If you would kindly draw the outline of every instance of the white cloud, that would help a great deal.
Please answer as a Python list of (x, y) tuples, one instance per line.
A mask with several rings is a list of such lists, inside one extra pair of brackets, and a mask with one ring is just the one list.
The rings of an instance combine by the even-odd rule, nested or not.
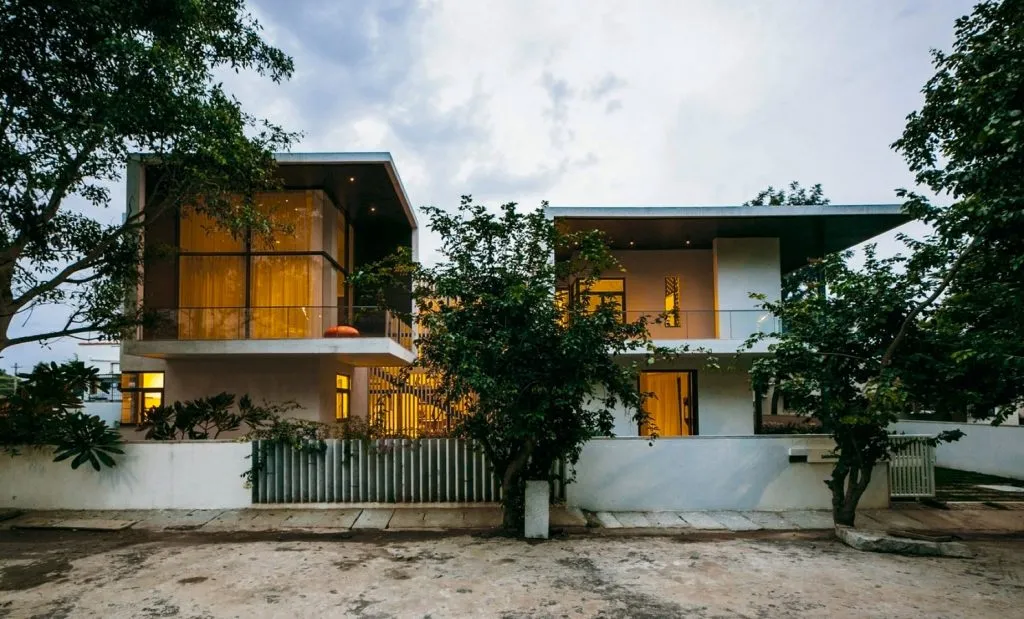
[[(911, 176), (889, 145), (901, 134), (905, 115), (920, 105), (920, 88), (931, 75), (929, 48), (950, 46), (954, 19), (971, 11), (971, 0), (936, 2), (869, 0), (853, 3), (778, 1), (664, 1), (559, 0), (342, 2), (257, 0), (254, 9), (271, 40), (294, 56), (297, 71), (291, 81), (275, 86), (252, 76), (225, 75), (225, 81), (254, 113), (306, 134), (296, 150), (391, 150), (414, 203), (454, 206), (463, 192), (491, 202), (578, 204), (737, 204), (769, 184), (821, 182), (834, 203), (894, 202), (894, 188), (911, 185)], [(55, 354), (24, 346), (2, 360), (52, 358)], [(424, 233), (420, 255), (430, 256), (437, 242)]]

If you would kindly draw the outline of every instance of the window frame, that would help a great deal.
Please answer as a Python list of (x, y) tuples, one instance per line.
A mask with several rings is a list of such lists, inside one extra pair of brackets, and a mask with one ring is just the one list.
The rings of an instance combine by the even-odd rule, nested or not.
[[(352, 383), (352, 376), (338, 371), (335, 375), (335, 391), (336, 395), (335, 402), (335, 421), (338, 422), (351, 418)], [(341, 385), (341, 378), (346, 379), (344, 385)]]
[[(681, 287), (682, 281), (680, 275), (668, 275), (664, 277), (664, 306), (665, 318), (663, 326), (667, 328), (680, 328), (682, 324), (681, 315)], [(675, 280), (674, 291), (670, 292), (669, 280)], [(671, 295), (673, 301), (672, 306), (668, 308)]]
[(604, 303), (607, 298), (614, 297), (618, 297), (620, 302), (621, 314), (622, 321), (625, 322), (627, 315), (627, 277), (599, 277), (594, 282), (609, 281), (621, 281), (622, 285), (622, 292), (583, 292), (581, 289), (581, 280), (576, 280), (573, 287), (573, 293), (577, 296), (598, 296), (602, 299), (601, 303)]
[[(129, 371), (120, 373), (119, 388), (122, 405), (120, 426), (134, 426), (140, 424), (143, 411), (145, 410), (141, 408), (144, 403), (146, 394), (158, 393), (160, 397), (160, 407), (164, 404), (166, 384), (166, 371)], [(144, 387), (144, 378), (145, 374), (158, 374), (162, 376), (160, 387)], [(125, 378), (130, 376), (136, 376), (136, 387), (128, 387), (124, 386)], [(129, 403), (128, 406), (130, 410), (130, 420), (125, 420), (124, 411), (126, 399)]]

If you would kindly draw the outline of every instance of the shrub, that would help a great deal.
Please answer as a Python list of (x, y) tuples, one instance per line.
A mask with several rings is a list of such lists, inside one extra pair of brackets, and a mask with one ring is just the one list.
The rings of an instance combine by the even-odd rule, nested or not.
[(0, 400), (0, 443), (8, 452), (16, 454), (18, 446), (53, 446), (56, 450), (54, 462), (70, 459), (72, 468), (76, 469), (87, 461), (97, 472), (103, 466), (116, 466), (114, 455), (122, 455), (120, 434), (107, 426), (99, 417), (88, 415), (81, 411), (83, 394), (92, 389), (103, 389), (96, 369), (88, 367), (79, 361), (63, 363), (38, 364), (30, 373), (22, 375), (17, 389), (7, 398)]
[(149, 440), (197, 440), (216, 439), (224, 432), (238, 431), (244, 425), (251, 432), (267, 425), (280, 422), (282, 413), (298, 408), (297, 404), (290, 402), (275, 405), (267, 402), (257, 406), (248, 395), (241, 397), (235, 409), (235, 395), (223, 392), (216, 395), (152, 408), (144, 413), (138, 431), (146, 431), (145, 438)]

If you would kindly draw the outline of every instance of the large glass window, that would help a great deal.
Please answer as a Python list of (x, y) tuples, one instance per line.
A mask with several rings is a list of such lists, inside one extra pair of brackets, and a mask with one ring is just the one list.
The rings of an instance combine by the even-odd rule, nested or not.
[(143, 412), (162, 405), (164, 392), (164, 372), (126, 372), (121, 374), (121, 385), (120, 389), (122, 394), (121, 420), (122, 424), (136, 424), (140, 422)]
[(639, 386), (641, 392), (649, 394), (643, 405), (649, 416), (650, 422), (641, 426), (640, 434), (646, 436), (656, 434), (661, 437), (698, 435), (695, 399), (696, 386), (695, 373), (687, 371), (651, 371), (640, 373)]
[(346, 279), (351, 230), (343, 213), (339, 212), (322, 190), (301, 190), (260, 194), (256, 205), (270, 221), (274, 232), (270, 237), (253, 230), (240, 239), (218, 228), (213, 220), (202, 213), (188, 212), (181, 219), (179, 239), (181, 250), (179, 261), (178, 334), (180, 339), (256, 339), (320, 337), (326, 328), (337, 323), (337, 306), (345, 302)]

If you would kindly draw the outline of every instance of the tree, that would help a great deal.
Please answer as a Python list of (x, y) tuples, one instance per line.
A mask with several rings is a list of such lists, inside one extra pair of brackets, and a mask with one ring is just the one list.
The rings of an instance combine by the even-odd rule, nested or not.
[(788, 184), (788, 191), (784, 189), (776, 189), (772, 186), (768, 186), (765, 190), (760, 191), (754, 198), (744, 203), (743, 206), (792, 206), (815, 205), (830, 205), (829, 199), (825, 198), (821, 184), (814, 184), (809, 189), (803, 187), (795, 180)]
[[(549, 479), (554, 463), (563, 458), (575, 464), (586, 441), (596, 436), (611, 436), (616, 408), (630, 410), (638, 423), (645, 421), (636, 364), (621, 362), (621, 355), (650, 347), (645, 320), (627, 321), (618, 305), (588, 292), (600, 273), (618, 268), (600, 232), (561, 233), (541, 209), (523, 214), (510, 202), (495, 215), (465, 196), (456, 214), (428, 207), (429, 228), (441, 236), (442, 261), (434, 267), (411, 263), (407, 254), (397, 255), (354, 276), (355, 286), (378, 291), (399, 281), (411, 282), (420, 326), (417, 365), (438, 376), (441, 393), (447, 402), (466, 402), (466, 414), (456, 423), (455, 434), (478, 441), (495, 468), (503, 491), (504, 527), (517, 531), (522, 527), (524, 482), (528, 479)], [(555, 287), (572, 284), (578, 292), (556, 304)], [(571, 253), (572, 259), (553, 261), (555, 251)]]
[(107, 426), (99, 417), (85, 414), (82, 410), (82, 394), (102, 387), (97, 370), (78, 360), (60, 364), (37, 364), (30, 373), (22, 375), (16, 391), (0, 401), (0, 447), (16, 454), (18, 448), (25, 446), (51, 446), (55, 448), (54, 462), (70, 459), (73, 470), (88, 462), (97, 472), (103, 466), (115, 467), (114, 456), (122, 454), (120, 434)]
[[(163, 212), (185, 207), (207, 212), (217, 223), (237, 232), (251, 225), (262, 231), (270, 225), (253, 206), (252, 194), (274, 184), (272, 151), (281, 149), (295, 138), (280, 128), (246, 114), (215, 78), (217, 70), (252, 70), (276, 82), (291, 75), (292, 60), (260, 39), (260, 26), (245, 10), (242, 0), (154, 0), (127, 3), (110, 0), (41, 3), (30, 0), (5, 1), (0, 30), (0, 132), (0, 302), (0, 352), (13, 345), (90, 332), (117, 338), (143, 318), (138, 308), (124, 306), (136, 286), (142, 254), (140, 231)], [(161, 171), (147, 182), (147, 204), (132, 204), (134, 212), (122, 222), (106, 223), (120, 218), (103, 212), (111, 203), (109, 184), (120, 178), (130, 153), (144, 152), (149, 162), (158, 163)], [(68, 315), (62, 326), (46, 331), (12, 336), (12, 321), (45, 306), (64, 307)]]
[[(916, 371), (905, 357), (894, 357), (895, 346), (913, 347), (934, 311), (934, 302), (948, 284), (920, 262), (900, 255), (882, 260), (876, 256), (874, 245), (865, 249), (865, 265), (856, 271), (847, 264), (852, 252), (830, 255), (794, 274), (827, 283), (827, 288), (809, 285), (805, 294), (774, 302), (765, 300), (763, 307), (779, 318), (784, 327), (780, 332), (753, 336), (749, 342), (769, 338), (774, 340), (769, 349), (772, 355), (754, 360), (751, 375), (755, 392), (763, 392), (772, 383), (782, 392), (788, 407), (819, 420), (822, 430), (835, 440), (835, 461), (830, 479), (826, 482), (832, 494), (833, 518), (837, 524), (853, 526), (857, 504), (868, 486), (877, 464), (888, 459), (891, 449), (888, 427), (902, 414), (913, 409), (913, 399), (902, 381), (907, 372)], [(940, 440), (956, 440), (956, 432), (942, 435)]]
[(903, 190), (909, 212), (932, 226), (936, 233), (929, 242), (942, 248), (945, 254), (958, 256), (946, 295), (934, 320), (935, 343), (951, 350), (951, 363), (932, 385), (937, 406), (985, 417), (995, 411), (999, 420), (1016, 409), (1024, 392), (1024, 314), (1018, 310), (1019, 301), (1024, 295), (1024, 0), (987, 1), (978, 3), (971, 14), (956, 20), (954, 45), (949, 53), (932, 50), (935, 75), (924, 85), (924, 107), (908, 116), (905, 131), (892, 146), (903, 155), (919, 184), (953, 201), (947, 206), (936, 206), (919, 194)]
[[(825, 197), (821, 183), (813, 184), (809, 189), (802, 187), (798, 181), (791, 181), (787, 189), (776, 189), (770, 185), (742, 206), (791, 206), (828, 205), (831, 201)], [(809, 272), (805, 272), (802, 277), (791, 274), (784, 276), (782, 282), (782, 290), (783, 298), (790, 298), (807, 290), (807, 286), (820, 287), (820, 281), (810, 282), (805, 280)], [(779, 380), (777, 379), (765, 388), (771, 390), (770, 414), (774, 416), (778, 414), (782, 390), (777, 387)], [(762, 405), (765, 392), (755, 394), (755, 427), (760, 431), (763, 416)]]

